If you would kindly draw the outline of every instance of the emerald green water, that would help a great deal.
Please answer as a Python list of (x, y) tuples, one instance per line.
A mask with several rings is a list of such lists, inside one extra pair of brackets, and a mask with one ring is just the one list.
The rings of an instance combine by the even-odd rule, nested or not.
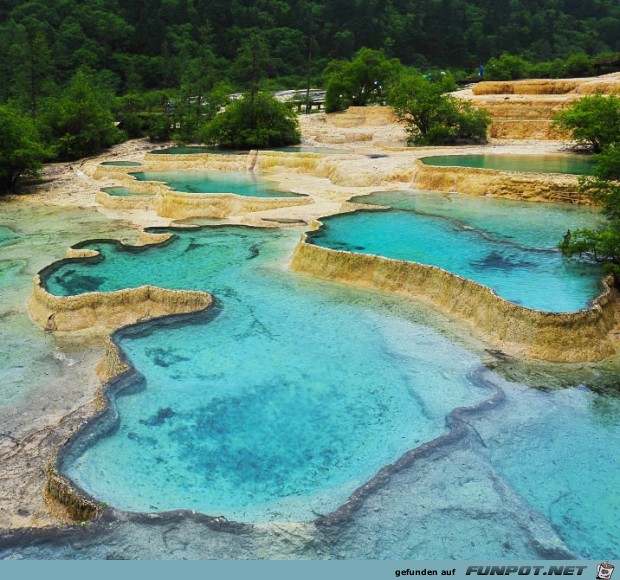
[(101, 165), (106, 166), (132, 167), (137, 167), (143, 165), (139, 162), (127, 161), (105, 161), (107, 162), (102, 162)]
[(267, 150), (274, 151), (287, 152), (296, 153), (306, 153), (329, 154), (339, 154), (348, 153), (349, 151), (342, 149), (333, 148), (325, 147), (301, 146), (288, 146), (290, 147), (275, 148), (271, 148)]
[(489, 287), (508, 300), (527, 307), (552, 312), (566, 312), (584, 309), (602, 289), (600, 282), (602, 275), (600, 267), (565, 259), (555, 247), (568, 228), (585, 227), (599, 222), (601, 216), (591, 211), (576, 211), (571, 207), (553, 206), (548, 213), (539, 206), (454, 195), (403, 192), (376, 194), (355, 200), (399, 208), (380, 212), (367, 211), (328, 217), (323, 220), (324, 225), (309, 237), (310, 243), (333, 249), (370, 254), (436, 266)]
[(15, 233), (9, 228), (4, 226), (0, 226), (0, 245), (8, 243), (16, 238)]
[(212, 194), (230, 193), (243, 196), (276, 198), (285, 197), (303, 197), (298, 194), (276, 190), (274, 183), (257, 177), (251, 172), (198, 171), (159, 171), (157, 172), (140, 172), (130, 174), (140, 181), (157, 181), (164, 182), (177, 191), (189, 193)]
[(470, 155), (446, 155), (425, 157), (421, 159), (426, 165), (446, 167), (468, 167), (509, 171), (545, 173), (561, 173), (581, 175), (592, 173), (593, 162), (587, 156), (573, 155), (535, 155), (525, 154), (521, 155), (491, 154), (472, 154)]
[(100, 189), (109, 195), (117, 197), (153, 197), (148, 194), (139, 194), (132, 192), (130, 188), (126, 187), (119, 186), (115, 187), (107, 187)]
[(148, 153), (155, 154), (189, 155), (194, 154), (220, 154), (224, 155), (237, 154), (247, 154), (247, 151), (225, 150), (206, 147), (194, 146), (189, 146), (185, 147), (171, 147), (164, 149), (152, 151)]

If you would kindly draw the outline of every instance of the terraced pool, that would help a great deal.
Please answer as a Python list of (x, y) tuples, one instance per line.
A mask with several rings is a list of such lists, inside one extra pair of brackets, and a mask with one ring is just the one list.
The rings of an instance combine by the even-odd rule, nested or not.
[(333, 249), (381, 256), (437, 266), (491, 288), (508, 300), (530, 308), (553, 312), (575, 311), (585, 308), (600, 291), (601, 269), (596, 266), (565, 259), (556, 247), (568, 229), (588, 226), (594, 227), (602, 220), (598, 212), (577, 210), (572, 206), (551, 206), (543, 209), (538, 205), (447, 194), (443, 195), (411, 192), (390, 192), (355, 198), (358, 202), (391, 207), (391, 211), (363, 211), (324, 218), (324, 225), (309, 238), (310, 243)]
[(158, 181), (166, 183), (172, 188), (181, 192), (203, 194), (215, 194), (230, 193), (243, 196), (276, 198), (287, 197), (303, 197), (291, 192), (285, 192), (277, 190), (274, 183), (257, 177), (251, 172), (198, 171), (152, 171), (131, 173), (134, 178), (140, 181)]
[(215, 312), (195, 324), (156, 328), (143, 335), (123, 335), (119, 343), (147, 382), (141, 392), (116, 399), (121, 421), (118, 429), (66, 464), (67, 473), (94, 496), (123, 509), (145, 511), (187, 508), (243, 521), (306, 520), (338, 508), (355, 489), (408, 450), (445, 432), (444, 416), (456, 406), (474, 404), (489, 395), (468, 377), (477, 364), (475, 358), (427, 329), (374, 307), (372, 300), (348, 301), (348, 293), (313, 282), (302, 282), (277, 267), (298, 233), (244, 228), (216, 228), (177, 232), (178, 239), (162, 247), (131, 253), (111, 244), (97, 243), (87, 246), (102, 252), (106, 260), (97, 264), (67, 263), (49, 277), (46, 286), (55, 294), (66, 295), (95, 290), (108, 291), (150, 283), (165, 287), (209, 290), (219, 299)]
[[(154, 518), (128, 515), (82, 528), (16, 536), (0, 545), (0, 555), (32, 557), (200, 557), (383, 558), (396, 559), (565, 557), (569, 552), (589, 558), (620, 558), (620, 470), (612, 450), (620, 445), (617, 373), (613, 364), (544, 367), (525, 372), (516, 361), (490, 355), (456, 338), (448, 326), (427, 315), (425, 309), (401, 300), (293, 274), (286, 268), (300, 231), (222, 226), (173, 231), (177, 237), (167, 244), (131, 250), (109, 240), (85, 244), (102, 252), (103, 260), (69, 260), (47, 269), (45, 286), (56, 295), (70, 295), (150, 284), (210, 291), (216, 298), (216, 306), (204, 315), (146, 323), (117, 332), (115, 339), (138, 372), (112, 395), (118, 416), (111, 412), (75, 439), (61, 458), (61, 469), (98, 500), (120, 508), (147, 512), (186, 508), (247, 522), (309, 521), (340, 507), (354, 489), (372, 479), (380, 468), (448, 431), (444, 419), (455, 407), (480, 403), (501, 388), (506, 400), (469, 418), (465, 439), (443, 443), (410, 464), (382, 478), (349, 515), (328, 527), (263, 525), (228, 534), (188, 513)], [(477, 231), (484, 241), (547, 251), (566, 229), (598, 223), (598, 214), (573, 208), (508, 202), (406, 192), (372, 194), (363, 202), (392, 206), (396, 212), (417, 214), (458, 230)], [(503, 376), (483, 367), (501, 368)], [(379, 217), (389, 212), (367, 213)]]
[(593, 165), (592, 159), (584, 155), (564, 154), (534, 155), (528, 154), (518, 155), (496, 154), (471, 154), (469, 155), (446, 155), (425, 157), (421, 159), (426, 165), (444, 167), (467, 167), (508, 171), (546, 173), (562, 173), (580, 175), (586, 175), (591, 173)]

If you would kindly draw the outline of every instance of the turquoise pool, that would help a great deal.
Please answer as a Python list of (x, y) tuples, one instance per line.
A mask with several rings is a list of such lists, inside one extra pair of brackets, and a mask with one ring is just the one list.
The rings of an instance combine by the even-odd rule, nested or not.
[[(295, 275), (286, 268), (299, 234), (292, 230), (263, 230), (226, 226), (180, 231), (170, 244), (127, 251), (112, 241), (85, 244), (103, 252), (104, 260), (69, 260), (46, 269), (46, 285), (53, 293), (65, 295), (151, 283), (169, 287), (209, 289), (216, 297), (216, 307), (207, 315), (143, 324), (117, 333), (116, 340), (139, 373), (113, 396), (119, 419), (109, 416), (78, 436), (62, 460), (62, 470), (101, 501), (142, 512), (185, 507), (250, 522), (310, 520), (340, 504), (350, 491), (403, 452), (446, 432), (444, 416), (457, 406), (487, 400), (490, 391), (480, 382), (481, 356), (455, 340), (453, 332), (420, 307), (395, 298)], [(483, 371), (484, 380), (507, 393), (504, 403), (467, 420), (472, 427), (464, 441), (444, 445), (384, 480), (347, 518), (327, 528), (264, 526), (240, 529), (217, 526), (189, 512), (151, 516), (124, 514), (83, 528), (14, 535), (3, 540), (0, 556), (40, 558), (303, 558), (393, 559), (560, 558), (570, 553), (591, 558), (620, 557), (619, 474), (616, 458), (608, 451), (619, 446), (617, 365), (548, 366), (519, 372), (519, 362), (499, 359), (492, 364), (512, 378), (511, 382), (492, 371)], [(495, 227), (500, 230), (501, 204), (476, 209), (461, 204), (459, 197), (408, 193), (392, 205), (416, 204), (417, 210), (470, 226), (484, 215), (497, 216)], [(522, 222), (533, 223), (533, 217), (504, 207), (505, 236), (518, 245), (529, 240)], [(563, 227), (572, 211), (554, 206), (538, 206), (541, 213), (555, 212)], [(556, 235), (552, 233), (531, 236), (542, 249)], [(575, 212), (573, 224), (599, 217)], [(386, 193), (365, 199), (385, 203)], [(29, 285), (32, 272), (18, 275)], [(499, 230), (490, 237), (503, 239)]]
[(251, 172), (198, 171), (159, 171), (155, 172), (139, 172), (130, 174), (139, 181), (157, 181), (164, 182), (177, 191), (189, 193), (212, 194), (230, 193), (243, 196), (276, 198), (287, 197), (303, 197), (298, 194), (276, 190), (274, 183), (257, 177)]
[(391, 211), (363, 211), (325, 218), (323, 227), (309, 236), (309, 243), (333, 249), (376, 255), (437, 266), (491, 288), (506, 299), (529, 308), (554, 312), (564, 312), (584, 309), (601, 290), (601, 271), (599, 267), (565, 259), (555, 247), (567, 229), (599, 223), (601, 217), (593, 211), (577, 212), (571, 207), (551, 206), (549, 215), (539, 206), (462, 196), (403, 192), (375, 194), (369, 197), (356, 198), (356, 201), (393, 206)]
[(159, 150), (150, 151), (149, 153), (159, 155), (165, 154), (176, 155), (208, 154), (217, 154), (226, 155), (235, 154), (233, 155), (242, 154), (247, 154), (247, 151), (227, 150), (217, 149), (208, 147), (194, 146), (181, 146), (177, 147), (171, 147)]
[(106, 260), (96, 263), (70, 261), (48, 276), (46, 286), (52, 293), (66, 295), (96, 290), (107, 291), (150, 283), (166, 287), (211, 290), (219, 301), (213, 313), (193, 323), (163, 327), (118, 338), (121, 346), (146, 382), (115, 398), (121, 422), (117, 430), (65, 463), (66, 474), (100, 500), (125, 510), (160, 511), (185, 508), (243, 521), (310, 520), (341, 505), (354, 490), (408, 450), (445, 432), (445, 415), (455, 407), (477, 403), (490, 395), (469, 377), (478, 364), (474, 356), (429, 329), (389, 311), (381, 312), (382, 298), (357, 296), (346, 289), (299, 278), (282, 269), (282, 262), (298, 236), (298, 232), (225, 227), (191, 231), (177, 231), (177, 239), (165, 246), (139, 251), (124, 251), (112, 243), (97, 242), (86, 246), (101, 251)]
[[(407, 450), (446, 432), (443, 417), (456, 406), (481, 402), (490, 392), (475, 380), (480, 358), (439, 333), (403, 301), (291, 274), (285, 267), (297, 237), (296, 232), (230, 227), (210, 227), (176, 232), (177, 238), (167, 245), (128, 251), (111, 241), (85, 244), (102, 252), (104, 261), (70, 260), (47, 270), (46, 287), (55, 294), (68, 295), (94, 290), (107, 291), (149, 283), (175, 288), (207, 289), (216, 296), (217, 305), (208, 315), (172, 324), (149, 324), (118, 333), (116, 340), (139, 373), (114, 399), (119, 419), (109, 418), (80, 439), (63, 459), (62, 470), (97, 499), (127, 510), (152, 511), (187, 508), (245, 521), (308, 520), (339, 506), (353, 490)], [(601, 457), (610, 466), (606, 451), (620, 443), (616, 398), (576, 386), (563, 390), (535, 389), (531, 386), (554, 381), (551, 369), (532, 378), (532, 385), (509, 382), (486, 370), (487, 378), (506, 392), (506, 403), (471, 420), (476, 429), (470, 443), (477, 452), (450, 445), (436, 458), (416, 464), (388, 481), (351, 516), (333, 539), (313, 539), (322, 554), (350, 558), (437, 558), (449, 540), (454, 558), (531, 556), (532, 534), (545, 532), (541, 522), (548, 520), (576, 555), (619, 554), (618, 469), (595, 469)], [(106, 553), (108, 539), (94, 534), (90, 554)], [(143, 523), (133, 533), (147, 543), (155, 531)], [(179, 533), (191, 551), (192, 525), (179, 524)], [(241, 557), (233, 541), (218, 554)], [(410, 521), (431, 525), (422, 538)], [(454, 538), (442, 523), (445, 509)], [(289, 550), (273, 538), (274, 550)], [(531, 521), (538, 532), (525, 530)]]
[(106, 166), (131, 167), (137, 167), (143, 165), (139, 162), (127, 161), (105, 161), (107, 162), (102, 162), (101, 165)]
[(519, 155), (497, 154), (472, 154), (470, 155), (449, 155), (425, 157), (420, 160), (427, 165), (445, 167), (467, 167), (508, 171), (546, 173), (561, 173), (582, 175), (591, 173), (593, 165), (592, 159), (586, 156), (570, 154), (562, 155), (535, 155), (527, 154)]

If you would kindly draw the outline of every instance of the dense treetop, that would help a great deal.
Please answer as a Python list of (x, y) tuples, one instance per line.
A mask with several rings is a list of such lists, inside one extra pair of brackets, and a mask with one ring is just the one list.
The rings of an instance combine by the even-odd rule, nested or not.
[[(482, 62), (507, 52), (536, 60), (564, 59), (573, 53), (597, 54), (605, 51), (620, 52), (620, 4), (615, 0), (194, 0), (4, 0), (0, 4), (0, 73), (5, 80), (0, 87), (0, 102), (34, 93), (51, 94), (56, 86), (65, 86), (80, 67), (98, 71), (101, 82), (116, 93), (182, 86), (189, 71), (209, 70), (219, 80), (226, 79), (236, 86), (243, 86), (246, 80), (233, 65), (240, 45), (258, 33), (269, 55), (266, 76), (289, 88), (304, 85), (309, 73), (317, 83), (326, 64), (334, 58), (350, 58), (362, 47), (384, 50), (388, 57), (400, 59), (403, 64), (424, 68), (433, 66), (461, 68), (469, 72)], [(35, 102), (18, 103), (25, 108), (37, 107)]]

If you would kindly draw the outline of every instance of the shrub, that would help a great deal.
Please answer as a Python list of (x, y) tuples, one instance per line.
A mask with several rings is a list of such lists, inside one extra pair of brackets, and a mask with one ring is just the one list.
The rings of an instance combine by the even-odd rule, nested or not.
[(215, 116), (211, 122), (206, 125), (201, 135), (202, 141), (210, 145), (233, 149), (260, 148), (292, 145), (300, 142), (300, 131), (296, 113), (287, 106), (276, 99), (271, 93), (259, 92), (254, 95), (248, 94), (241, 99), (231, 102), (222, 113)]
[(375, 103), (383, 104), (387, 91), (397, 78), (401, 69), (401, 65), (399, 59), (388, 59), (382, 51), (362, 47), (351, 61), (336, 60), (329, 63), (325, 69), (323, 75), (326, 81), (326, 113), (343, 110), (352, 105), (359, 106), (364, 106)]
[(489, 113), (482, 109), (475, 109), (467, 102), (446, 94), (441, 83), (433, 83), (420, 76), (410, 75), (403, 78), (390, 92), (389, 101), (394, 108), (398, 118), (407, 124), (408, 145), (445, 145), (469, 142), (486, 142), (486, 132), (491, 120)]
[(124, 135), (116, 128), (110, 106), (111, 99), (99, 90), (84, 73), (78, 71), (69, 86), (59, 98), (48, 99), (47, 109), (43, 117), (43, 124), (49, 135), (50, 141), (57, 157), (61, 159), (71, 160), (97, 153), (103, 149), (121, 141)]
[(577, 101), (569, 108), (556, 114), (554, 120), (554, 126), (571, 132), (573, 137), (581, 147), (598, 152), (620, 138), (620, 97), (612, 95), (607, 97), (597, 94), (592, 96), (587, 96)]
[(0, 106), (0, 193), (4, 193), (15, 185), (18, 179), (25, 174), (35, 175), (42, 165), (42, 161), (48, 154), (42, 144), (38, 133), (30, 117), (26, 117), (11, 106)]
[(614, 275), (616, 282), (620, 279), (620, 141), (606, 148), (603, 153), (597, 156), (597, 160), (592, 177), (582, 178), (580, 190), (590, 196), (593, 200), (602, 204), (608, 219), (606, 226), (597, 230), (583, 229), (567, 234), (559, 247), (566, 256), (577, 256), (582, 259), (603, 264), (606, 271)]
[(530, 63), (520, 57), (511, 55), (504, 53), (498, 58), (491, 58), (488, 62), (485, 69), (485, 80), (516, 80), (525, 78), (529, 76), (531, 67)]

